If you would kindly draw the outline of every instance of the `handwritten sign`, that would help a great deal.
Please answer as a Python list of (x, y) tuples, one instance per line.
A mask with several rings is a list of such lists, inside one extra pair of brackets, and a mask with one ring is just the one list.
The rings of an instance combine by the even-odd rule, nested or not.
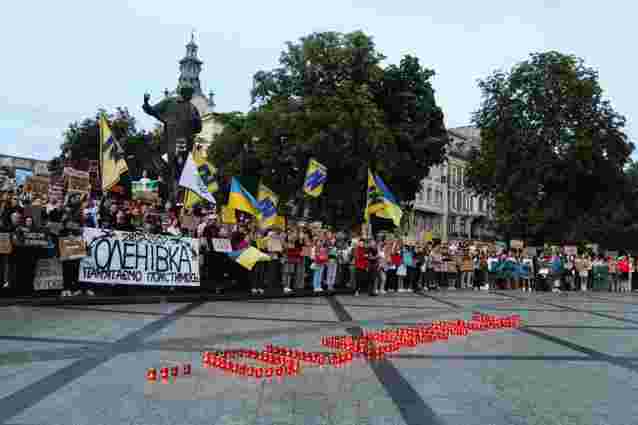
[(7, 255), (12, 253), (13, 249), (13, 245), (11, 239), (11, 234), (9, 233), (0, 233), (0, 254), (2, 254)]
[(524, 245), (524, 242), (520, 240), (511, 240), (510, 243), (510, 247), (513, 249), (523, 249)]
[(23, 238), (23, 244), (25, 247), (44, 248), (48, 248), (49, 244), (46, 234), (39, 232), (27, 232), (29, 233), (24, 233)]
[(564, 249), (565, 254), (568, 255), (573, 256), (577, 255), (577, 247), (575, 246), (565, 246)]
[(63, 277), (62, 264), (58, 258), (44, 258), (42, 259), (38, 259), (36, 266), (36, 271), (33, 284), (34, 290), (58, 290), (63, 289)]
[(49, 178), (44, 176), (31, 176), (27, 178), (25, 186), (25, 191), (32, 193), (34, 198), (39, 198), (43, 199), (48, 196), (49, 188)]
[(60, 261), (67, 261), (80, 259), (86, 257), (87, 253), (86, 243), (83, 238), (79, 237), (69, 237), (65, 238), (60, 238), (59, 243), (60, 257)]
[(212, 242), (214, 251), (219, 252), (227, 253), (232, 252), (232, 248), (230, 239), (220, 239), (216, 238), (211, 240), (213, 241)]
[(90, 193), (90, 176), (88, 171), (82, 171), (66, 167), (68, 168), (64, 168), (64, 172), (65, 184), (67, 192), (78, 193)]

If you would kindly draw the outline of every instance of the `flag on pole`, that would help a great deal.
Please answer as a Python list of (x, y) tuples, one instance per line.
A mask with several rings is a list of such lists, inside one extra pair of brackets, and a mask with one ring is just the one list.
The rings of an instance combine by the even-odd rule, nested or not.
[(318, 197), (322, 192), (323, 186), (327, 179), (327, 167), (326, 167), (314, 159), (310, 159), (307, 171), (303, 189), (305, 193), (312, 197)]
[(233, 210), (239, 210), (255, 216), (259, 216), (259, 212), (258, 203), (254, 196), (244, 188), (236, 177), (232, 177), (231, 186), (227, 207)]
[(367, 223), (371, 215), (375, 215), (378, 217), (392, 220), (396, 227), (400, 226), (401, 219), (403, 214), (397, 200), (387, 187), (380, 177), (372, 174), (368, 169), (368, 184), (366, 208), (364, 212), (364, 218)]
[(205, 174), (201, 170), (203, 165), (198, 165), (193, 158), (193, 153), (190, 153), (184, 167), (180, 178), (179, 185), (195, 193), (196, 195), (204, 200), (214, 204), (216, 203), (215, 199), (209, 189), (209, 184), (207, 184), (206, 176), (210, 176), (211, 174), (208, 168), (208, 164), (204, 163), (202, 168), (206, 169)]
[(259, 211), (259, 224), (261, 228), (266, 228), (274, 226), (277, 221), (277, 210), (279, 198), (273, 191), (263, 184), (260, 184), (258, 193), (257, 204)]
[(99, 119), (99, 127), (100, 139), (99, 143), (100, 149), (100, 156), (102, 179), (102, 189), (105, 193), (118, 183), (122, 174), (128, 172), (128, 167), (124, 158), (122, 149), (112, 133), (105, 116), (101, 115)]

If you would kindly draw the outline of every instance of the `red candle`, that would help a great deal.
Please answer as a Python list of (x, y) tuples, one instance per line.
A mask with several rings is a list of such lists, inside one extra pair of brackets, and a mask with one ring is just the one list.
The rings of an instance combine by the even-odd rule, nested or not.
[(152, 381), (156, 381), (157, 377), (157, 371), (155, 368), (151, 368), (147, 370), (146, 376), (147, 380)]
[(160, 372), (161, 378), (166, 379), (169, 377), (169, 369), (166, 367), (164, 367), (160, 369)]

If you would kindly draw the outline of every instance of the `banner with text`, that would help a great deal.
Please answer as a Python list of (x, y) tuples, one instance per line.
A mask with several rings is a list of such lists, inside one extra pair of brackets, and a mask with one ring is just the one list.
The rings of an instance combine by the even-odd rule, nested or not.
[(91, 228), (85, 228), (83, 235), (87, 248), (88, 255), (81, 260), (79, 281), (84, 282), (102, 284), (140, 285), (155, 286), (200, 286), (199, 265), (199, 240), (185, 237), (175, 237), (134, 232), (124, 232)]

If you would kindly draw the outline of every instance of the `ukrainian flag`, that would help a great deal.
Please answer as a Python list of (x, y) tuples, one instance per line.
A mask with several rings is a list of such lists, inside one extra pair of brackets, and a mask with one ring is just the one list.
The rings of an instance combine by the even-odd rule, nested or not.
[(259, 211), (259, 217), (260, 227), (265, 228), (271, 227), (275, 225), (277, 221), (277, 210), (279, 199), (277, 195), (264, 184), (260, 184), (258, 193), (257, 204)]
[(395, 226), (399, 228), (402, 216), (402, 212), (397, 200), (387, 187), (380, 177), (372, 174), (368, 169), (368, 184), (366, 208), (364, 212), (364, 218), (367, 223), (371, 215), (375, 215), (378, 217), (392, 220)]
[(101, 115), (99, 119), (100, 147), (100, 157), (102, 180), (102, 189), (105, 193), (118, 183), (122, 174), (128, 172), (128, 168), (122, 152), (121, 148), (112, 133), (105, 116)]
[(318, 197), (322, 192), (323, 186), (327, 179), (327, 168), (314, 159), (310, 159), (303, 188), (304, 192), (310, 196), (314, 197)]
[(255, 216), (260, 216), (260, 211), (258, 207), (258, 203), (254, 196), (244, 188), (236, 177), (232, 177), (231, 186), (227, 207), (232, 210), (239, 210)]
[(271, 257), (257, 249), (253, 247), (248, 248), (240, 251), (234, 251), (227, 254), (230, 257), (235, 259), (235, 261), (243, 267), (249, 270), (252, 270), (257, 262), (262, 261), (270, 261)]

